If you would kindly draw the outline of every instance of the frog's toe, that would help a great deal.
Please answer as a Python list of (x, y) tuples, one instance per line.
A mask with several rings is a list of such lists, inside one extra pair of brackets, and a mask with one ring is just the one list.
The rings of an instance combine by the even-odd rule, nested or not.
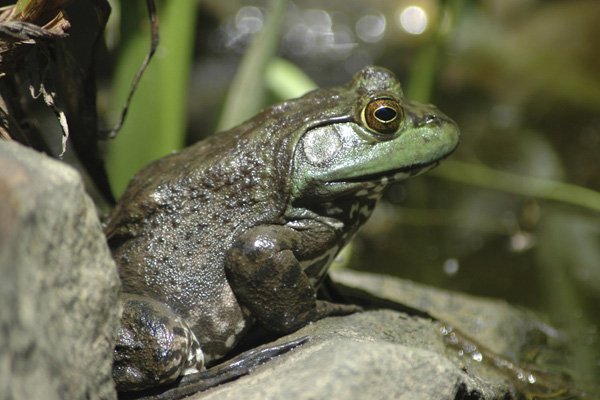
[(193, 344), (191, 349), (188, 354), (188, 358), (186, 363), (186, 367), (181, 375), (187, 375), (200, 372), (202, 370), (204, 370), (205, 360), (204, 354), (194, 333), (190, 330), (187, 331), (191, 334), (191, 339)]

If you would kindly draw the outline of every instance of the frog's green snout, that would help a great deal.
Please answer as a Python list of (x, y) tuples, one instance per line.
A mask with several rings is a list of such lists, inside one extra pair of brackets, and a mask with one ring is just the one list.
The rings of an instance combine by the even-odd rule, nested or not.
[(454, 152), (458, 146), (460, 139), (460, 130), (457, 124), (451, 119), (443, 114), (439, 114), (437, 115), (433, 115), (431, 120), (424, 123), (426, 123), (435, 125), (442, 131), (442, 135), (446, 136), (446, 141), (448, 144), (449, 149), (447, 153), (442, 159)]
[(460, 134), (458, 126), (455, 121), (448, 117), (435, 106), (431, 104), (422, 104), (415, 102), (408, 102), (406, 108), (407, 117), (410, 121), (410, 125), (415, 129), (422, 128), (441, 130), (443, 134), (449, 135), (448, 140), (452, 142), (458, 142), (458, 137)]
[[(427, 157), (432, 162), (439, 161), (450, 155), (458, 147), (460, 135), (460, 130), (456, 122), (447, 116), (432, 105), (424, 105), (412, 103), (412, 108), (408, 113), (410, 124), (422, 141), (421, 145), (422, 149), (428, 149), (432, 152), (422, 161), (427, 162)], [(412, 130), (408, 129), (409, 133)]]

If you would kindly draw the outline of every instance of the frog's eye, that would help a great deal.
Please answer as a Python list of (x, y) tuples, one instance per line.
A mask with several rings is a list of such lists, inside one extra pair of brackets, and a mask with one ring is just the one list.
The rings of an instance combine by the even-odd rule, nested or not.
[(378, 98), (370, 101), (363, 110), (361, 114), (362, 123), (371, 130), (381, 134), (394, 134), (398, 129), (403, 119), (403, 111), (398, 101), (391, 98)]

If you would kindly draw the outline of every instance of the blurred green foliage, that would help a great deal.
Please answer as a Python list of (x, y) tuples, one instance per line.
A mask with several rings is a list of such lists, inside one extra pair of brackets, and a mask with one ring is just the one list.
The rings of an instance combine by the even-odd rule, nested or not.
[[(160, 44), (137, 89), (124, 126), (110, 147), (107, 164), (113, 190), (118, 197), (136, 171), (149, 162), (183, 146), (185, 142), (186, 124), (186, 103), (193, 51), (197, 3), (193, 0), (163, 1), (157, 2), (160, 19)], [(149, 49), (148, 19), (143, 2), (125, 1), (120, 3), (121, 27), (121, 40), (117, 66), (113, 88), (114, 92), (112, 103), (116, 112), (123, 103), (130, 89), (132, 79)]]

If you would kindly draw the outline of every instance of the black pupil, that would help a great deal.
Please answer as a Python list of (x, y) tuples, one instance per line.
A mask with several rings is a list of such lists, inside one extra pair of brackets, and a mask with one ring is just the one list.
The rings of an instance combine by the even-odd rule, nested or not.
[(383, 122), (389, 122), (395, 119), (397, 115), (397, 113), (393, 108), (385, 106), (383, 106), (379, 108), (374, 112), (374, 116), (379, 120)]

